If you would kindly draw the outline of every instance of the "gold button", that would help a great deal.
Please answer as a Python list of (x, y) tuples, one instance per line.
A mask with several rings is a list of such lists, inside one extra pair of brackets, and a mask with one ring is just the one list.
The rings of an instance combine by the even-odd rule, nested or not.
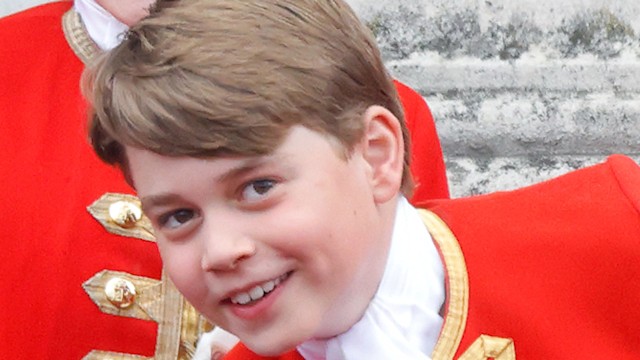
[(134, 285), (131, 281), (118, 277), (114, 277), (109, 280), (106, 284), (104, 289), (107, 299), (115, 306), (119, 308), (124, 309), (130, 307), (134, 303), (136, 294), (136, 290)]
[(109, 216), (112, 222), (123, 228), (130, 228), (134, 226), (142, 217), (142, 212), (140, 208), (137, 204), (127, 201), (119, 201), (112, 203), (109, 207)]

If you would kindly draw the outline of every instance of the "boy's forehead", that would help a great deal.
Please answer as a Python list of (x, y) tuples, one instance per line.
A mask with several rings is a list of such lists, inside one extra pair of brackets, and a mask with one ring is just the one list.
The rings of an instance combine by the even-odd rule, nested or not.
[(156, 188), (165, 180), (179, 179), (185, 174), (197, 170), (200, 175), (205, 176), (214, 182), (225, 182), (263, 168), (277, 169), (291, 172), (295, 171), (295, 164), (302, 162), (312, 162), (315, 157), (325, 152), (331, 152), (333, 156), (344, 158), (344, 150), (337, 140), (331, 136), (320, 133), (302, 126), (294, 126), (279, 146), (270, 153), (262, 155), (241, 155), (225, 154), (209, 157), (171, 156), (159, 154), (149, 150), (125, 145), (125, 152), (129, 172), (133, 185), (136, 190)]
[(245, 155), (223, 154), (215, 156), (206, 157), (174, 156), (160, 154), (150, 150), (133, 147), (125, 146), (125, 152), (127, 157), (130, 170), (134, 175), (148, 169), (154, 169), (159, 173), (167, 172), (171, 173), (174, 171), (168, 171), (168, 166), (174, 169), (205, 168), (210, 169), (206, 172), (210, 175), (214, 174), (217, 181), (224, 181), (231, 177), (244, 173), (252, 169), (272, 164), (276, 164), (283, 163), (287, 158), (286, 154), (279, 153), (277, 148), (274, 152), (264, 155)]
[(131, 184), (138, 193), (143, 205), (143, 209), (179, 201), (181, 195), (196, 186), (212, 186), (236, 181), (264, 168), (284, 167), (286, 163), (285, 157), (275, 154), (252, 156), (223, 156), (204, 158), (181, 156), (177, 157), (158, 154), (148, 150), (130, 147), (126, 147)]

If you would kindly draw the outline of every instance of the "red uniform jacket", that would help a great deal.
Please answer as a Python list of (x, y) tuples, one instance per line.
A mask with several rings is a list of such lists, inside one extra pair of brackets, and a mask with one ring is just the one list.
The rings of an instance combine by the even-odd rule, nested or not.
[[(475, 360), (494, 359), (504, 360), (523, 359), (640, 359), (640, 226), (640, 167), (627, 157), (613, 156), (605, 163), (577, 171), (553, 180), (519, 190), (463, 199), (427, 202), (421, 214), (441, 253), (447, 276), (447, 300), (444, 325), (432, 356), (434, 360), (455, 359)], [(229, 353), (225, 359), (266, 359), (255, 355), (240, 344)], [(292, 351), (279, 359), (301, 359), (300, 355)]]
[(87, 207), (107, 192), (127, 193), (131, 192), (116, 169), (105, 165), (98, 160), (87, 141), (85, 103), (81, 97), (79, 85), (83, 64), (68, 45), (62, 30), (62, 16), (71, 6), (71, 2), (56, 2), (5, 18), (0, 23), (0, 159), (2, 199), (0, 206), (3, 222), (0, 231), (1, 248), (0, 277), (0, 359), (80, 359), (93, 349), (152, 356), (155, 348), (157, 326), (154, 322), (102, 313), (83, 289), (82, 284), (100, 271), (108, 269), (156, 279), (161, 276), (161, 262), (154, 243), (108, 233), (87, 211)]
[[(181, 323), (181, 318), (198, 319), (196, 314), (180, 318), (180, 312), (189, 308), (180, 302), (174, 289), (162, 281), (160, 259), (154, 243), (136, 238), (138, 227), (120, 228), (111, 223), (110, 232), (87, 211), (87, 207), (107, 193), (132, 193), (117, 170), (101, 163), (94, 155), (87, 141), (85, 105), (80, 93), (79, 84), (84, 65), (76, 54), (88, 54), (96, 50), (93, 44), (76, 40), (86, 36), (70, 8), (72, 2), (66, 1), (44, 5), (0, 20), (0, 159), (2, 200), (0, 206), (3, 221), (0, 227), (0, 288), (4, 294), (0, 298), (0, 359), (79, 359), (94, 350), (140, 355), (159, 359), (176, 358), (178, 343), (194, 343), (198, 332), (202, 331), (202, 322)], [(448, 196), (441, 150), (430, 113), (421, 97), (402, 85), (398, 85), (415, 135), (414, 143), (439, 170), (416, 174), (427, 187), (415, 194), (419, 198)], [(110, 303), (105, 293), (106, 281), (115, 277), (131, 281), (138, 292), (133, 304), (123, 310)], [(124, 196), (115, 195), (98, 204), (95, 212), (103, 214), (110, 205)], [(188, 326), (194, 338), (175, 340), (176, 333)], [(110, 354), (94, 351), (89, 359), (107, 359)], [(160, 308), (153, 301), (172, 303)], [(74, 52), (67, 41), (63, 27), (74, 48)], [(424, 120), (412, 120), (421, 115)], [(166, 319), (177, 314), (177, 319)]]
[(402, 83), (395, 81), (396, 87), (404, 108), (406, 123), (410, 135), (411, 151), (411, 159), (410, 168), (416, 187), (410, 202), (414, 203), (429, 199), (444, 199), (449, 198), (449, 193), (445, 166), (440, 143), (432, 115), (423, 97)]

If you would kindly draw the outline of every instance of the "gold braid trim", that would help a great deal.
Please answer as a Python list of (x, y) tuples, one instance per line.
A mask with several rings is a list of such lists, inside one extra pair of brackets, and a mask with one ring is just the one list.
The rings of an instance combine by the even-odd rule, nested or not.
[[(103, 313), (154, 321), (158, 323), (158, 331), (154, 356), (150, 358), (134, 355), (94, 350), (85, 356), (84, 360), (186, 360), (192, 358), (200, 335), (212, 329), (211, 325), (182, 297), (163, 270), (161, 281), (116, 271), (104, 270), (97, 273), (83, 284), (85, 290)], [(156, 241), (148, 218), (139, 212), (140, 202), (137, 197), (125, 194), (107, 193), (87, 208), (88, 212), (103, 225), (108, 232), (119, 235), (147, 241)], [(111, 303), (105, 291), (109, 282), (114, 278), (131, 283), (135, 290), (135, 300), (123, 308), (118, 307)], [(114, 219), (112, 204), (124, 205), (118, 207)], [(124, 211), (125, 216), (121, 217), (119, 211)]]
[[(419, 213), (429, 232), (439, 248), (444, 264), (447, 277), (447, 303), (443, 328), (432, 355), (432, 360), (452, 360), (459, 346), (464, 332), (467, 318), (469, 298), (469, 284), (468, 275), (463, 253), (456, 237), (443, 220), (433, 213), (427, 210), (419, 209)], [(457, 360), (516, 360), (515, 347), (512, 339), (501, 338), (485, 335), (481, 335)]]
[[(182, 321), (182, 313), (185, 306), (185, 302), (178, 291), (169, 279), (164, 271), (162, 277), (163, 290), (161, 300), (158, 311), (161, 315), (161, 319), (159, 319), (158, 336), (156, 345), (155, 360), (169, 360), (178, 359), (181, 345)], [(191, 324), (183, 324), (188, 326)]]
[(78, 13), (71, 7), (62, 17), (62, 26), (65, 37), (70, 47), (82, 62), (87, 66), (90, 62), (100, 50), (87, 33), (84, 25)]
[[(137, 276), (122, 272), (106, 270), (103, 270), (97, 273), (83, 284), (83, 288), (93, 301), (100, 309), (104, 313), (120, 316), (140, 319), (158, 321), (160, 316), (156, 314), (156, 309), (158, 300), (162, 295), (161, 289), (162, 285), (160, 280)], [(105, 293), (105, 289), (107, 282), (114, 278), (120, 278), (129, 281), (134, 285), (136, 293), (135, 300), (132, 305), (125, 308), (121, 308), (117, 307), (109, 301)]]
[(451, 360), (460, 344), (466, 323), (468, 309), (469, 291), (469, 284), (467, 271), (463, 253), (455, 236), (446, 224), (435, 214), (427, 210), (420, 209), (419, 213), (429, 232), (438, 246), (444, 263), (447, 276), (447, 303), (443, 328), (432, 355), (433, 360)]
[(485, 335), (481, 335), (465, 352), (458, 360), (486, 360), (490, 359), (495, 360), (516, 360), (515, 347), (512, 339), (499, 338)]
[(195, 352), (197, 343), (201, 335), (206, 332), (213, 330), (214, 326), (200, 315), (191, 304), (184, 300), (183, 305), (180, 334), (180, 345), (178, 357), (180, 359), (192, 359)]
[(93, 350), (81, 359), (84, 360), (154, 360), (151, 358), (141, 356), (124, 354), (111, 352), (99, 351)]
[(140, 209), (141, 205), (140, 200), (135, 196), (126, 194), (112, 193), (106, 193), (89, 206), (87, 208), (90, 214), (110, 233), (126, 237), (131, 237), (151, 242), (155, 242), (155, 238), (150, 220), (143, 214), (140, 219), (135, 220), (131, 225), (125, 226), (117, 224), (111, 217), (109, 213), (110, 206), (119, 202), (125, 202)]

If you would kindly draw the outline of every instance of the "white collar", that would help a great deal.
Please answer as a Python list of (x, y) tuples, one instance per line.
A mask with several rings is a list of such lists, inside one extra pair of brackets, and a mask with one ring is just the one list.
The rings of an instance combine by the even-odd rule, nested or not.
[(99, 48), (106, 51), (112, 49), (120, 43), (124, 34), (129, 28), (114, 17), (107, 11), (95, 2), (95, 0), (74, 0), (74, 7), (80, 16), (89, 35)]
[(443, 322), (440, 312), (445, 300), (445, 290), (444, 269), (438, 252), (416, 209), (411, 206), (406, 199), (401, 198), (398, 203), (390, 251), (385, 270), (379, 288), (362, 318), (345, 333), (327, 340), (310, 340), (298, 346), (298, 351), (307, 360), (325, 359), (330, 360), (375, 359), (406, 359), (425, 360), (429, 359), (437, 341)]

